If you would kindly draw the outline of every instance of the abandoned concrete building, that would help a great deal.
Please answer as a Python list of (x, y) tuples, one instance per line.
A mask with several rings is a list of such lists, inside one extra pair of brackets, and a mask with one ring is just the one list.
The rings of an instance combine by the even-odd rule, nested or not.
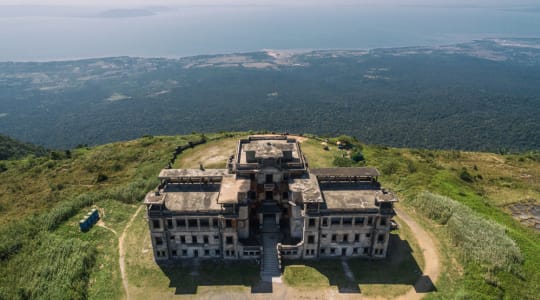
[(378, 181), (379, 172), (374, 168), (361, 167), (351, 168), (309, 168), (298, 141), (286, 136), (252, 136), (238, 142), (235, 152), (230, 158), (225, 169), (163, 169), (158, 176), (161, 182), (157, 190), (149, 193), (145, 198), (152, 244), (156, 262), (187, 258), (260, 259), (262, 272), (269, 276), (276, 276), (280, 274), (281, 259), (307, 259), (342, 256), (384, 258), (387, 252), (391, 219), (394, 215), (393, 204), (396, 200), (393, 194), (382, 189)]

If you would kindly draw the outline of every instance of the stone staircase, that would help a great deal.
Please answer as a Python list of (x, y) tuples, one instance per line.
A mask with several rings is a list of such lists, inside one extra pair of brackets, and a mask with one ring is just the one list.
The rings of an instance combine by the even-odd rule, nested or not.
[(265, 217), (263, 221), (262, 233), (263, 247), (262, 267), (261, 274), (261, 278), (267, 281), (271, 281), (273, 277), (281, 277), (281, 272), (279, 268), (277, 249), (277, 244), (279, 240), (280, 233), (279, 232), (279, 226), (275, 222), (275, 217)]

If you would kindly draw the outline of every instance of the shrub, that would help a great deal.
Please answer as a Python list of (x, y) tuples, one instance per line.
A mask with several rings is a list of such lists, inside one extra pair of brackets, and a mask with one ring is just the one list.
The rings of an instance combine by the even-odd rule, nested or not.
[(446, 224), (454, 212), (457, 208), (457, 203), (449, 198), (427, 192), (423, 192), (416, 197), (411, 200), (410, 199), (410, 203), (419, 210), (424, 215), (440, 224)]
[(390, 161), (383, 165), (381, 169), (382, 173), (386, 175), (391, 175), (396, 173), (399, 167), (399, 165), (395, 162), (394, 161)]
[(459, 175), (460, 179), (462, 180), (470, 183), (474, 181), (474, 179), (472, 175), (468, 172), (466, 168), (462, 168), (462, 169)]
[(355, 162), (359, 162), (364, 160), (364, 157), (361, 151), (357, 150), (356, 150), (351, 153), (350, 158)]
[(519, 248), (513, 240), (507, 236), (504, 227), (492, 221), (486, 220), (477, 215), (468, 207), (447, 197), (424, 192), (409, 202), (413, 206), (426, 216), (431, 219), (441, 224), (447, 224), (447, 230), (453, 243), (459, 248), (461, 255), (465, 261), (479, 263), (485, 266), (490, 270), (498, 269), (502, 269), (507, 271), (518, 272), (519, 266), (523, 259)]
[(98, 183), (108, 180), (108, 176), (104, 174), (100, 173), (100, 175), (99, 173), (96, 179), (96, 183)]
[(351, 167), (353, 163), (354, 162), (350, 159), (349, 158), (336, 156), (333, 161), (333, 165), (340, 167)]

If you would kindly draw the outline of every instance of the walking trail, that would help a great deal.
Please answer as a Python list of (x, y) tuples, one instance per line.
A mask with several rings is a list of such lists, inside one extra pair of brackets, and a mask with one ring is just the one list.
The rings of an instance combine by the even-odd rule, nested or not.
[(128, 280), (126, 271), (125, 260), (125, 255), (124, 240), (129, 228), (133, 222), (134, 220), (141, 210), (143, 206), (139, 206), (138, 208), (132, 216), (128, 223), (126, 225), (120, 237), (119, 238), (119, 263), (122, 282), (126, 297), (126, 299), (130, 300), (128, 285)]

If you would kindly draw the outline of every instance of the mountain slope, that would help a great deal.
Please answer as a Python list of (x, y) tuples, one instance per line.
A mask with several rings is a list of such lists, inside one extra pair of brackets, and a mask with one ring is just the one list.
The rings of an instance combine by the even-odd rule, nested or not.
[(17, 140), (4, 135), (0, 135), (0, 160), (4, 160), (16, 158), (20, 158), (31, 154), (38, 156), (45, 154), (47, 150), (45, 148), (28, 143), (24, 143)]
[[(156, 176), (169, 160), (176, 146), (201, 139), (200, 135), (169, 137), (145, 137), (137, 140), (71, 150), (71, 156), (29, 158), (22, 160), (10, 160), (8, 170), (0, 174), (0, 278), (0, 298), (58, 298), (60, 294), (70, 298), (117, 299), (124, 296), (118, 268), (117, 233), (122, 232), (130, 218), (137, 209), (145, 193), (157, 186)], [(439, 239), (444, 255), (443, 277), (436, 284), (438, 297), (447, 299), (459, 294), (466, 298), (532, 298), (540, 292), (540, 235), (512, 218), (505, 208), (508, 204), (532, 201), (538, 205), (540, 197), (540, 165), (538, 154), (500, 155), (488, 153), (393, 148), (361, 144), (349, 138), (361, 149), (367, 165), (377, 167), (382, 173), (380, 179), (384, 186), (392, 188), (400, 196), (402, 208), (406, 209)], [(419, 216), (409, 202), (425, 190), (450, 197), (471, 209), (477, 217), (504, 226), (506, 234), (516, 242), (524, 258), (517, 271), (499, 269), (488, 271), (482, 264), (463, 260), (444, 227)], [(137, 285), (151, 284), (172, 295), (170, 282), (177, 279), (197, 291), (194, 279), (182, 277), (169, 268), (164, 271), (152, 263), (151, 272), (141, 265), (128, 264), (128, 272), (137, 278)], [(330, 139), (330, 150), (324, 150), (317, 136), (309, 136), (301, 145), (311, 167), (325, 167), (343, 163), (361, 165), (362, 161), (358, 162), (343, 160), (343, 151), (334, 146), (337, 139)], [(183, 153), (177, 161), (199, 161), (216, 156), (215, 148), (226, 154), (234, 151), (234, 140), (246, 133), (205, 134), (209, 142)], [(78, 222), (92, 206), (99, 209), (102, 223), (85, 234), (79, 233)], [(133, 256), (151, 260), (152, 252), (140, 250), (149, 234), (143, 217), (137, 221), (140, 238), (133, 246)], [(201, 278), (212, 278), (214, 268), (228, 270), (227, 266), (213, 264), (208, 273), (200, 274)], [(33, 272), (29, 272), (21, 265), (32, 265)], [(231, 281), (213, 280), (225, 286)], [(523, 180), (522, 174), (530, 175)], [(210, 285), (204, 281), (200, 285)]]

